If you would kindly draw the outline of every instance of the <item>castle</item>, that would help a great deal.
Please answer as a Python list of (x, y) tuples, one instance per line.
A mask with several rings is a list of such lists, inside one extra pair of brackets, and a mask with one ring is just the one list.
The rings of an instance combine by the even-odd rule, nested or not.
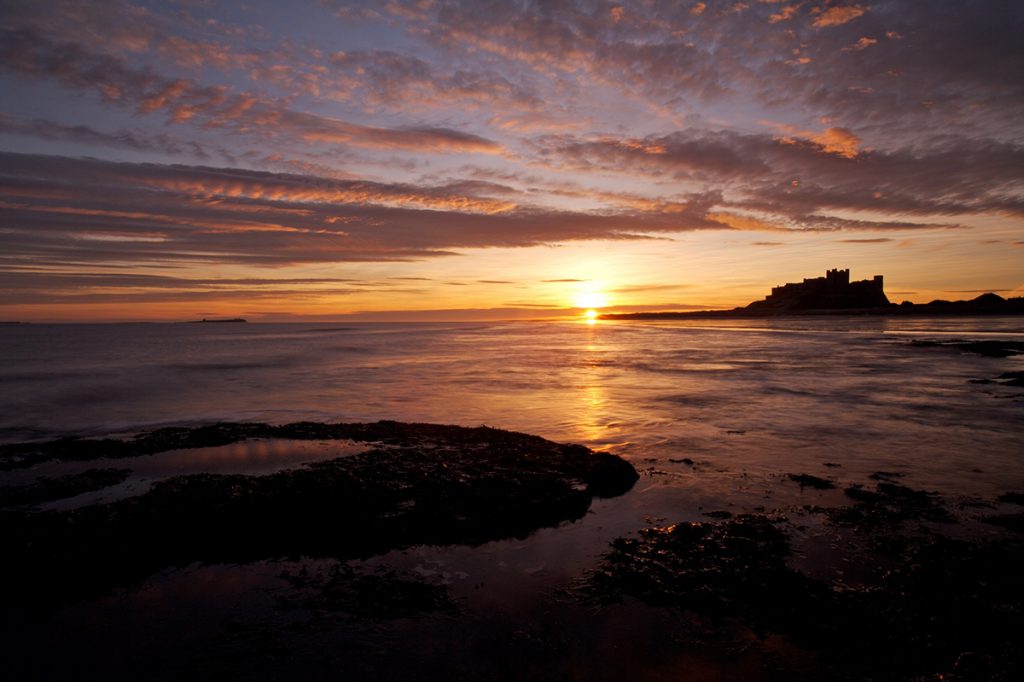
[(745, 309), (752, 312), (781, 312), (791, 310), (811, 310), (856, 309), (882, 307), (891, 305), (883, 290), (883, 276), (877, 275), (870, 280), (850, 282), (850, 270), (831, 269), (827, 271), (824, 277), (806, 278), (801, 283), (789, 283), (774, 287), (771, 292), (764, 300), (749, 304)]

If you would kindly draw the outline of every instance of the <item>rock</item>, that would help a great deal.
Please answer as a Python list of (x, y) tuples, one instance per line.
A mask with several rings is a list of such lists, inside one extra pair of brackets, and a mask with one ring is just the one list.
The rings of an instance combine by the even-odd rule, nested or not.
[(0, 486), (0, 508), (31, 506), (50, 501), (61, 499), (104, 488), (123, 482), (131, 473), (131, 469), (114, 469), (90, 469), (80, 473), (54, 478), (38, 478), (34, 483), (20, 486)]
[(976, 354), (994, 358), (1003, 358), (1024, 353), (1024, 342), (1020, 341), (1000, 340), (912, 340), (909, 345), (920, 347), (933, 347), (957, 349), (962, 352)]
[(1008, 492), (1001, 495), (996, 499), (1001, 502), (1010, 503), (1020, 505), (1024, 505), (1024, 492)]
[(799, 484), (801, 488), (808, 487), (821, 490), (832, 489), (836, 487), (834, 483), (828, 480), (809, 474), (793, 474), (791, 473), (786, 476), (791, 480)]
[[(734, 644), (727, 632), (752, 632), (758, 640), (746, 642), (783, 642), (764, 649), (768, 657), (794, 646), (815, 662), (809, 673), (790, 667), (795, 661), (776, 658), (778, 679), (819, 680), (1020, 680), (1024, 658), (1019, 635), (1024, 624), (1024, 550), (1018, 537), (975, 543), (932, 535), (883, 544), (901, 547), (900, 555), (886, 558), (892, 567), (864, 586), (829, 585), (788, 566), (790, 543), (783, 524), (763, 516), (742, 515), (720, 523), (687, 523), (643, 529), (637, 537), (617, 538), (600, 566), (589, 578), (584, 595), (607, 603), (626, 596), (692, 616), (703, 634), (715, 623), (723, 640), (707, 642), (727, 649)], [(899, 491), (868, 492), (882, 500), (909, 495)], [(874, 532), (890, 535), (897, 529), (888, 526)]]
[[(261, 437), (324, 439), (334, 437), (388, 444), (363, 453), (262, 476), (196, 474), (163, 480), (139, 497), (62, 512), (0, 514), (0, 531), (11, 559), (0, 564), (0, 594), (9, 599), (70, 598), (136, 582), (165, 567), (196, 562), (242, 562), (296, 556), (344, 558), (362, 557), (419, 544), (477, 544), (502, 538), (524, 537), (536, 529), (582, 518), (594, 497), (625, 493), (639, 477), (631, 465), (612, 454), (595, 453), (580, 445), (561, 445), (537, 437), (494, 429), (381, 422), (374, 424), (295, 424), (279, 427), (255, 424), (224, 424), (196, 429), (165, 429), (114, 447), (140, 452), (232, 442), (257, 435)], [(67, 442), (33, 447), (43, 454), (52, 446), (67, 453)], [(73, 449), (92, 452), (89, 441), (74, 441)]]
[(999, 526), (1015, 533), (1024, 534), (1024, 513), (1017, 513), (982, 516), (979, 520), (989, 524)]

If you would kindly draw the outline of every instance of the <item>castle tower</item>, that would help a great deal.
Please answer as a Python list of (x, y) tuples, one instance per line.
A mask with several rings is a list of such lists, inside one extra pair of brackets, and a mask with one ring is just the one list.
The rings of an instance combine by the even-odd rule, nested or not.
[(850, 279), (850, 273), (849, 269), (840, 270), (838, 269), (829, 269), (826, 274), (826, 281), (830, 287), (835, 288), (845, 287), (849, 285)]

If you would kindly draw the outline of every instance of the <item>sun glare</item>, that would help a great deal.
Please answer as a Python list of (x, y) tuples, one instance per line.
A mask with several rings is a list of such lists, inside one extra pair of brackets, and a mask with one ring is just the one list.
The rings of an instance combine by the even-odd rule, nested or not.
[(607, 296), (601, 292), (588, 291), (580, 294), (575, 300), (575, 307), (585, 309), (595, 309), (607, 306)]
[(598, 312), (593, 309), (588, 309), (584, 314), (585, 320), (589, 323), (594, 323), (598, 317)]

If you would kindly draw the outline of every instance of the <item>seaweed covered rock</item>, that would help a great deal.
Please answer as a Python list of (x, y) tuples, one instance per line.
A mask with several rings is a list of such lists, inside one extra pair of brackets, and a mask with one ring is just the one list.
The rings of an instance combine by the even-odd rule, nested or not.
[(606, 599), (623, 595), (633, 596), (655, 606), (667, 606), (695, 611), (715, 617), (741, 617), (753, 624), (777, 625), (781, 622), (793, 623), (825, 607), (829, 592), (824, 586), (789, 568), (785, 562), (790, 549), (786, 535), (769, 519), (760, 515), (741, 515), (724, 522), (692, 522), (641, 530), (638, 538), (620, 538), (614, 541), (603, 565), (592, 576), (591, 585), (598, 596)]
[[(1024, 542), (1011, 535), (972, 543), (925, 532), (897, 538), (900, 521), (936, 518), (943, 507), (937, 496), (883, 483), (876, 492), (855, 488), (856, 504), (843, 510), (820, 510), (843, 522), (844, 531), (856, 520), (859, 532), (872, 533), (877, 541), (866, 549), (857, 544), (846, 548), (852, 552), (869, 551), (893, 566), (869, 583), (856, 587), (819, 581), (787, 565), (791, 544), (783, 525), (758, 515), (743, 515), (723, 522), (697, 522), (643, 529), (638, 536), (616, 539), (600, 567), (590, 576), (587, 592), (605, 601), (627, 596), (696, 616), (697, 622), (724, 621), (735, 631), (754, 631), (765, 642), (770, 634), (784, 638), (815, 663), (809, 676), (779, 660), (780, 679), (889, 680), (1016, 680), (1024, 677), (1024, 650), (1018, 634), (1024, 630)], [(734, 643), (722, 641), (723, 649)]]
[[(493, 429), (380, 422), (376, 424), (296, 424), (280, 427), (246, 424), (160, 431), (114, 447), (115, 452), (149, 453), (185, 446), (219, 445), (256, 436), (302, 439), (346, 438), (371, 443), (367, 452), (261, 476), (198, 474), (166, 479), (138, 497), (61, 512), (0, 513), (0, 526), (12, 559), (0, 567), (0, 579), (11, 599), (68, 598), (141, 580), (161, 568), (195, 562), (244, 562), (269, 558), (311, 556), (343, 558), (364, 556), (419, 544), (476, 544), (507, 537), (524, 536), (539, 528), (583, 517), (594, 496), (613, 496), (627, 491), (639, 477), (631, 465), (615, 456), (574, 445), (560, 445), (538, 437)], [(91, 455), (110, 441), (78, 441), (74, 448), (65, 441), (31, 446), (33, 458)]]
[(31, 507), (47, 502), (101, 489), (124, 481), (131, 474), (129, 469), (89, 469), (83, 472), (54, 478), (46, 477), (37, 478), (35, 482), (20, 486), (0, 486), (0, 508), (15, 507)]
[(844, 490), (845, 495), (856, 501), (855, 505), (827, 510), (827, 514), (831, 522), (838, 525), (850, 526), (857, 529), (874, 531), (883, 527), (892, 527), (909, 520), (925, 521), (941, 523), (951, 522), (952, 518), (935, 493), (913, 489), (903, 485), (886, 481), (883, 476), (873, 491), (858, 485), (850, 486)]

